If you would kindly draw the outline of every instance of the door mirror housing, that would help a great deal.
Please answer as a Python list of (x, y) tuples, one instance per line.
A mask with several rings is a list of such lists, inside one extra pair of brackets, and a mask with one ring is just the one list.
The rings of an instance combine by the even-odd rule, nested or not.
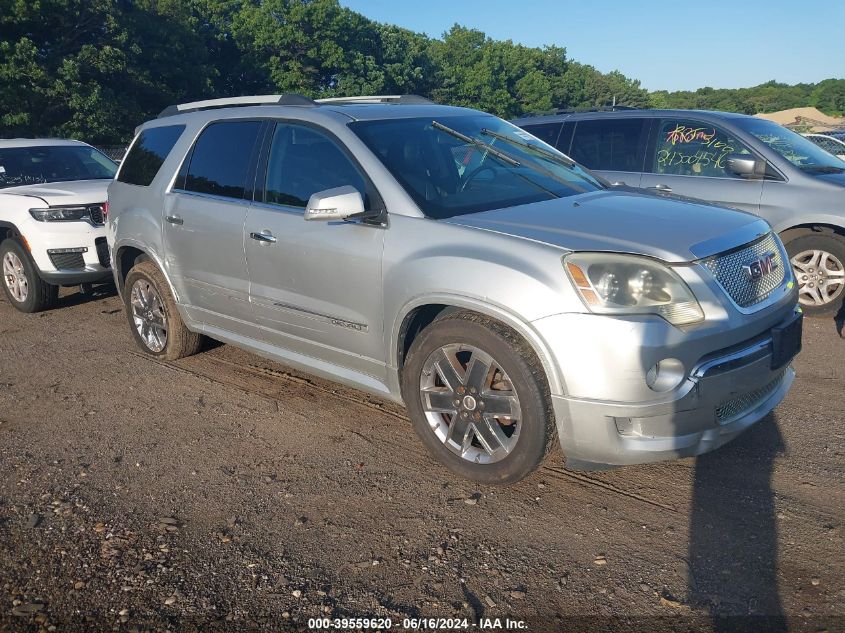
[(367, 213), (364, 206), (363, 198), (358, 190), (351, 186), (347, 185), (317, 192), (311, 195), (304, 213), (304, 220), (309, 221), (340, 221), (364, 217)]
[(765, 161), (748, 154), (729, 154), (726, 159), (727, 170), (734, 174), (745, 178), (752, 179), (763, 178), (766, 174), (766, 165)]

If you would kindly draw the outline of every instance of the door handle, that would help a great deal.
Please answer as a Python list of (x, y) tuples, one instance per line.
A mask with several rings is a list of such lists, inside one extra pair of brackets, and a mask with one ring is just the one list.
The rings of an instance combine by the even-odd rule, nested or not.
[(673, 191), (672, 190), (668, 185), (662, 184), (657, 184), (654, 186), (648, 188), (655, 190), (668, 193)]
[(277, 240), (271, 233), (267, 232), (251, 232), (250, 235), (251, 239), (264, 243), (275, 243)]
[(182, 225), (184, 224), (184, 220), (180, 217), (175, 215), (167, 215), (165, 218), (167, 222), (168, 222), (175, 225)]

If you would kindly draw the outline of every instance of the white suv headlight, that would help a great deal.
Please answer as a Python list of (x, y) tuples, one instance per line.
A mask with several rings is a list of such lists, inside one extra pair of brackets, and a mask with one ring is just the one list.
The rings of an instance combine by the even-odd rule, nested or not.
[(31, 216), (38, 221), (81, 221), (89, 219), (89, 211), (88, 207), (82, 206), (70, 206), (66, 207), (38, 208), (29, 209)]
[(658, 315), (674, 325), (685, 325), (703, 320), (704, 314), (697, 300), (690, 289), (678, 275), (666, 265), (646, 257), (605, 253), (573, 253), (563, 258), (564, 267), (586, 306), (592, 312), (602, 314), (651, 314)]

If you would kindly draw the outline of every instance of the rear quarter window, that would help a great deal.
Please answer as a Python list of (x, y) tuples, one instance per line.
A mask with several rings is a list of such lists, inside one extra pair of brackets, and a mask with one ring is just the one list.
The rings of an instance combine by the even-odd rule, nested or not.
[(118, 181), (139, 186), (149, 186), (157, 174), (165, 160), (185, 129), (185, 125), (175, 125), (152, 128), (142, 131), (125, 158), (122, 162), (117, 178)]

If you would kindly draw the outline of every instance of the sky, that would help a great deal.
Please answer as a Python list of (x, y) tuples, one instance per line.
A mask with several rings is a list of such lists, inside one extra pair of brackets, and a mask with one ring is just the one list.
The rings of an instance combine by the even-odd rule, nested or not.
[(773, 79), (787, 84), (816, 82), (832, 77), (845, 79), (845, 0), (712, 0), (693, 2), (686, 0), (604, 0), (600, 2), (579, 0), (357, 0), (340, 0), (341, 4), (376, 21), (394, 24), (438, 38), (455, 23), (482, 31), (494, 39), (508, 39), (530, 46), (556, 45), (565, 47), (569, 58), (594, 66), (602, 72), (619, 70), (651, 90), (693, 90), (701, 87), (732, 88), (753, 86)]

